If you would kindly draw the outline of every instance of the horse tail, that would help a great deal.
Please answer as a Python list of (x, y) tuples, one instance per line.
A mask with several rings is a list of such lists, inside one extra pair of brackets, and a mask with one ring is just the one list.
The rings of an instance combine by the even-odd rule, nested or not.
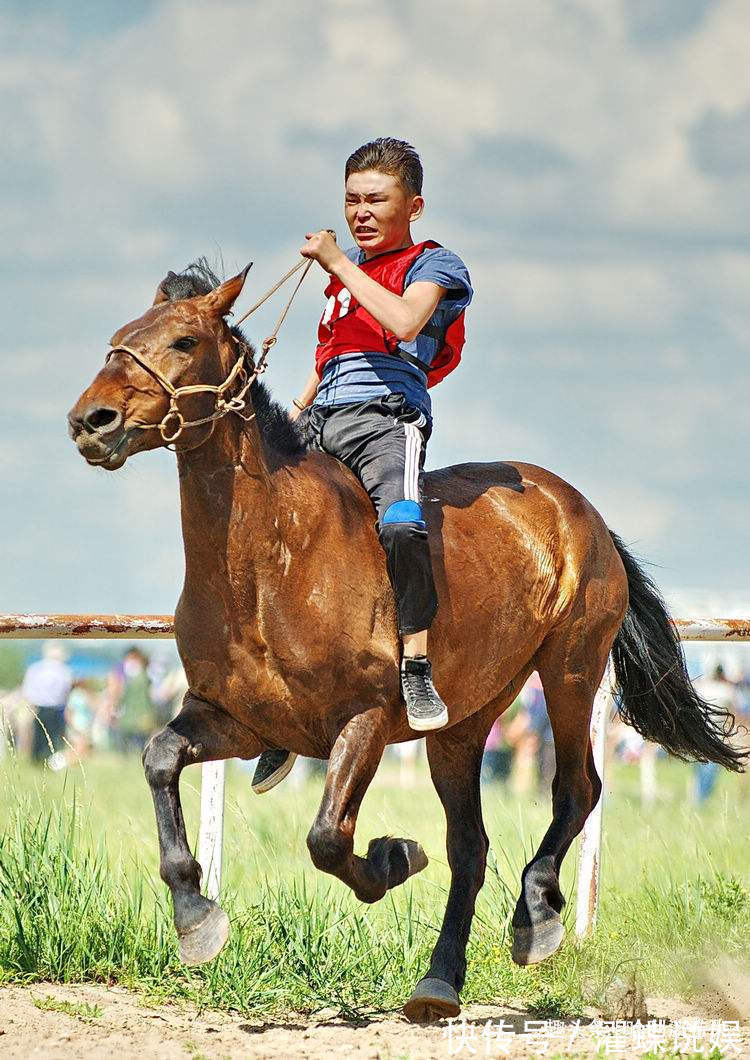
[(687, 761), (710, 761), (736, 772), (742, 772), (750, 752), (734, 747), (731, 741), (739, 732), (734, 716), (728, 711), (705, 701), (696, 692), (689, 678), (679, 637), (658, 589), (615, 533), (609, 531), (625, 568), (629, 590), (629, 606), (612, 648), (614, 672), (619, 692), (618, 711), (621, 717), (646, 739), (659, 744), (672, 755)]

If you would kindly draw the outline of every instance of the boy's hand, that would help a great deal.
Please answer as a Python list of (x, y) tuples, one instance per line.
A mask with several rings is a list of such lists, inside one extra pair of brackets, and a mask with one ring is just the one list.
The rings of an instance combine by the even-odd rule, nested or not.
[(333, 236), (326, 229), (318, 232), (305, 234), (307, 241), (300, 251), (302, 256), (316, 260), (330, 274), (342, 259), (348, 260), (337, 245)]

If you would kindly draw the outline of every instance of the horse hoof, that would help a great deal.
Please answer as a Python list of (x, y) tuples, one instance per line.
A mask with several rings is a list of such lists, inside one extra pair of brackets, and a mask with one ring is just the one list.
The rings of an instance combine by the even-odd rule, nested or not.
[(559, 918), (551, 918), (538, 924), (527, 927), (514, 927), (513, 934), (512, 959), (516, 964), (524, 966), (539, 963), (556, 952), (562, 942), (565, 932), (563, 925)]
[(390, 889), (405, 882), (409, 878), (424, 869), (428, 863), (428, 859), (421, 845), (414, 840), (388, 837), (381, 837), (370, 842), (366, 858), (386, 879), (386, 888)]
[(422, 1023), (433, 1022), (445, 1018), (456, 1018), (460, 1012), (460, 1003), (458, 994), (446, 981), (437, 978), (425, 977), (416, 986), (411, 996), (402, 1009), (409, 1021)]
[(210, 902), (211, 907), (206, 917), (190, 930), (179, 936), (179, 951), (181, 960), (185, 965), (194, 966), (209, 962), (217, 956), (226, 944), (230, 931), (230, 923), (228, 917), (218, 904)]
[(415, 875), (425, 869), (428, 864), (428, 859), (422, 847), (418, 842), (408, 839), (396, 840), (404, 853), (409, 867), (409, 876)]

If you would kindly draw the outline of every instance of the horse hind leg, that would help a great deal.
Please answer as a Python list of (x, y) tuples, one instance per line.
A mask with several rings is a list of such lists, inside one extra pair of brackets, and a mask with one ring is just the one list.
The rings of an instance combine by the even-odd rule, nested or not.
[(370, 841), (366, 858), (353, 853), (355, 827), (359, 808), (383, 754), (387, 737), (387, 723), (381, 709), (373, 709), (357, 715), (347, 723), (335, 741), (330, 757), (324, 792), (318, 813), (308, 835), (307, 842), (312, 861), (317, 868), (335, 876), (351, 887), (360, 900), (369, 903), (379, 900), (387, 892), (427, 866), (427, 858), (421, 846), (413, 840), (387, 837)]
[(560, 915), (565, 901), (560, 887), (559, 874), (564, 857), (600, 797), (601, 783), (594, 764), (590, 740), (590, 723), (594, 699), (605, 670), (608, 654), (615, 631), (601, 626), (594, 630), (581, 629), (579, 622), (547, 639), (538, 653), (536, 661), (543, 687), (554, 739), (556, 771), (552, 786), (553, 818), (538, 850), (523, 871), (521, 893), (513, 915), (513, 960), (520, 965), (535, 964), (547, 958), (559, 948), (565, 935)]
[(200, 867), (192, 855), (187, 839), (179, 792), (179, 775), (186, 765), (238, 755), (252, 757), (262, 749), (250, 735), (220, 709), (187, 693), (182, 710), (166, 727), (151, 738), (143, 753), (143, 764), (155, 807), (160, 850), (160, 875), (172, 893), (175, 925), (178, 936), (181, 960), (188, 965), (197, 965), (212, 960), (223, 948), (229, 936), (229, 921), (221, 906), (200, 894)]

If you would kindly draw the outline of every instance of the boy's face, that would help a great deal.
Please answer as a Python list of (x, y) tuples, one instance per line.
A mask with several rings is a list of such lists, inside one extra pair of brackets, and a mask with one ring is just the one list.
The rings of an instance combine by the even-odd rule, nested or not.
[(352, 235), (358, 247), (364, 250), (366, 258), (410, 244), (410, 224), (421, 215), (424, 205), (424, 198), (407, 193), (396, 176), (373, 170), (351, 173), (345, 185), (345, 216)]

